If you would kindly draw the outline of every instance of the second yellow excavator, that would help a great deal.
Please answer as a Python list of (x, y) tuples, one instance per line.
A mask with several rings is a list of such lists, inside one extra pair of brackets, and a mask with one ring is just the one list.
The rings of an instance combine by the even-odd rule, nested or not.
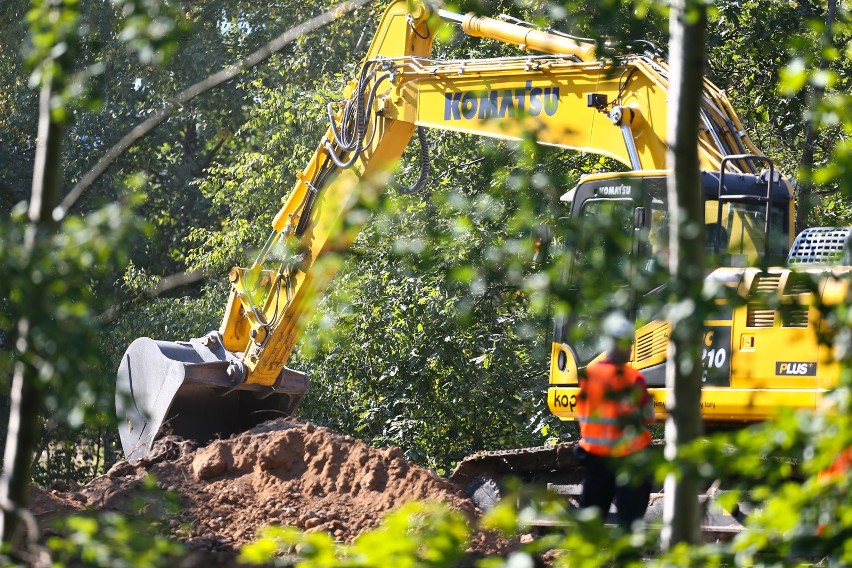
[[(230, 271), (231, 290), (220, 329), (188, 342), (165, 342), (143, 337), (131, 343), (119, 368), (116, 399), (123, 449), (131, 463), (144, 457), (163, 428), (202, 442), (236, 433), (270, 417), (291, 414), (307, 392), (308, 378), (285, 366), (303, 328), (333, 276), (333, 268), (321, 262), (324, 251), (348, 248), (363, 220), (349, 213), (361, 194), (382, 191), (411, 137), (417, 132), (422, 152), (421, 175), (413, 189), (423, 185), (430, 169), (424, 128), (456, 131), (503, 139), (520, 139), (533, 132), (539, 143), (608, 156), (633, 169), (629, 173), (591, 175), (565, 196), (567, 217), (579, 222), (603, 216), (616, 221), (634, 240), (629, 255), (650, 259), (666, 247), (665, 139), (669, 72), (663, 59), (642, 54), (599, 61), (591, 43), (524, 24), (434, 9), (423, 2), (395, 1), (386, 9), (356, 79), (345, 85), (343, 102), (328, 105), (329, 127), (273, 222), (271, 232), (252, 266)], [(705, 81), (701, 112), (702, 128), (699, 140), (708, 245), (720, 267), (707, 277), (742, 294), (743, 303), (719, 304), (718, 314), (706, 322), (704, 414), (719, 421), (762, 419), (779, 406), (814, 407), (839, 374), (828, 350), (816, 340), (822, 322), (811, 291), (790, 267), (762, 271), (752, 267), (786, 256), (792, 240), (792, 187), (750, 141), (724, 93)], [(598, 356), (594, 329), (602, 314), (592, 312), (558, 320), (553, 344), (548, 404), (556, 417), (572, 419), (578, 369)], [(468, 35), (510, 43), (535, 53), (508, 58), (441, 60), (431, 58), (433, 41), (441, 26), (457, 26)], [(633, 360), (656, 389), (662, 415), (666, 397), (662, 382), (667, 338), (667, 321), (654, 319), (637, 332)], [(792, 260), (831, 263), (846, 247), (847, 230), (800, 234)], [(492, 461), (516, 473), (558, 467), (565, 449), (544, 448), (503, 453)], [(567, 286), (580, 285), (593, 252), (602, 246), (599, 232), (588, 230), (578, 243), (566, 243), (573, 254)], [(823, 301), (843, 301), (848, 269), (835, 267), (836, 278), (825, 278), (819, 293)], [(767, 303), (762, 291), (777, 291), (797, 307), (792, 318), (779, 318), (779, 308)], [(588, 329), (588, 343), (570, 344), (570, 329)], [(471, 477), (487, 461), (480, 460), (465, 473)], [(641, 317), (641, 298), (637, 298), (633, 316)], [(630, 286), (629, 279), (611, 286)]]

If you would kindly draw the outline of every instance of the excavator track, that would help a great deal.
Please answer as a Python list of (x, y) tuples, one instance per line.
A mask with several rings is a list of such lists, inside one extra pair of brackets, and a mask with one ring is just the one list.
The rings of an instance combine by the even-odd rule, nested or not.
[(572, 481), (578, 484), (582, 474), (581, 466), (574, 455), (575, 442), (566, 442), (553, 445), (517, 449), (481, 452), (468, 456), (458, 463), (449, 479), (466, 487), (477, 479), (486, 477), (496, 480), (511, 476), (516, 477), (528, 483), (538, 483), (542, 484), (559, 482), (568, 483)]
[[(516, 449), (480, 452), (470, 455), (458, 463), (450, 478), (454, 482), (464, 487), (468, 496), (483, 510), (490, 510), (503, 496), (503, 481), (507, 478), (516, 478), (524, 484), (545, 488), (548, 492), (563, 496), (570, 507), (578, 507), (582, 486), (583, 468), (573, 453), (577, 442), (564, 442), (554, 445)], [(718, 504), (717, 497), (724, 492), (712, 487), (698, 497), (704, 508), (701, 530), (703, 539), (708, 542), (729, 540), (743, 530), (744, 515), (741, 510), (727, 511)], [(657, 487), (651, 495), (644, 519), (648, 525), (662, 525), (664, 496), (661, 488)], [(571, 524), (563, 520), (538, 518), (531, 521), (530, 527), (543, 529), (567, 526)], [(616, 525), (615, 505), (607, 514), (607, 524)], [(655, 441), (650, 451), (661, 451), (662, 441)]]

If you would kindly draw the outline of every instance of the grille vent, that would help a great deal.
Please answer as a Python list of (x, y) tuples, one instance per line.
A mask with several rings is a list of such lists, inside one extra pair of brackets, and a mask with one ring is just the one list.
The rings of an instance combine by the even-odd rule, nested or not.
[(780, 282), (781, 274), (758, 274), (752, 283), (750, 295), (754, 299), (749, 302), (747, 308), (747, 318), (746, 325), (750, 327), (765, 328), (773, 326), (775, 319), (775, 310), (769, 307), (765, 297), (776, 292)]
[(794, 272), (790, 271), (784, 291), (784, 295), (799, 295), (811, 292), (810, 284), (808, 275), (803, 273)]
[[(782, 327), (789, 328), (807, 328), (809, 324), (809, 311), (808, 306), (803, 306), (794, 301), (786, 304), (782, 307), (783, 317), (778, 314), (776, 309), (772, 308), (767, 301), (770, 296), (777, 294), (783, 273), (758, 274), (752, 283), (750, 295), (752, 299), (747, 305), (747, 326), (757, 328), (771, 328), (775, 323), (776, 319), (780, 319)], [(787, 296), (796, 296), (810, 292), (808, 274), (792, 272), (788, 272), (788, 274), (783, 293)]]
[[(782, 327), (795, 328), (807, 328), (809, 323), (809, 309), (807, 305), (801, 305), (797, 298), (792, 298), (792, 303), (785, 308), (782, 314)], [(792, 296), (797, 296), (812, 293), (811, 287), (813, 286), (808, 274), (794, 271), (790, 271), (788, 275), (787, 281), (783, 295)]]
[(636, 362), (638, 363), (660, 355), (664, 355), (667, 349), (669, 329), (669, 323), (665, 324), (638, 338), (636, 342)]
[(785, 310), (782, 327), (793, 328), (807, 328), (809, 323), (809, 309), (805, 306), (793, 306)]
[(778, 288), (781, 277), (781, 273), (776, 273), (772, 274), (761, 274), (756, 276), (752, 284), (751, 291), (752, 294), (757, 294), (766, 295), (774, 293)]
[(775, 317), (775, 310), (774, 310), (763, 305), (755, 305), (755, 303), (749, 303), (747, 311), (747, 327), (767, 328), (773, 326)]
[(847, 244), (852, 233), (852, 227), (837, 228), (833, 227), (818, 227), (804, 230), (796, 238), (787, 258), (788, 266), (850, 264), (850, 253)]

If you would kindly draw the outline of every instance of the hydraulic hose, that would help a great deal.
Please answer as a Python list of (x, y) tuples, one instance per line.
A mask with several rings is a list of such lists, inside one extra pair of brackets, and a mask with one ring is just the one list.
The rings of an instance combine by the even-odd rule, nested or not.
[[(336, 143), (343, 152), (351, 151), (352, 155), (346, 162), (342, 161), (335, 152), (331, 141), (325, 140), (324, 144), (330, 158), (334, 165), (340, 168), (346, 168), (352, 165), (364, 149), (364, 139), (369, 123), (368, 110), (372, 108), (380, 84), (391, 77), (391, 73), (384, 73), (376, 79), (377, 69), (367, 73), (365, 68), (362, 73), (353, 95), (345, 104), (341, 120), (341, 129), (338, 129), (333, 112), (333, 104), (329, 104), (327, 108), (332, 132)], [(324, 184), (324, 178), (332, 167), (327, 161), (322, 171), (318, 173), (314, 180), (314, 185), (308, 184), (309, 190), (306, 194), (300, 218), (296, 228), (295, 234), (300, 237), (307, 228), (312, 211), (317, 195)], [(370, 82), (373, 82), (365, 103), (364, 96)], [(352, 131), (354, 127), (354, 139)]]
[(415, 183), (410, 186), (405, 186), (396, 182), (392, 178), (389, 183), (399, 194), (412, 194), (421, 190), (427, 182), (429, 174), (431, 170), (431, 158), (430, 158), (428, 141), (425, 128), (420, 125), (417, 129), (418, 140), (420, 145), (420, 173), (418, 178)]
[[(367, 77), (362, 76), (358, 83), (353, 97), (346, 101), (341, 121), (342, 131), (338, 130), (334, 115), (334, 103), (328, 103), (327, 110), (330, 125), (335, 139), (342, 151), (351, 151), (357, 149), (357, 132), (359, 115), (362, 111), (363, 97), (366, 85), (375, 77), (378, 71), (374, 70)], [(354, 127), (356, 129), (354, 138), (350, 138), (348, 132), (351, 127), (353, 118), (356, 121)], [(353, 115), (353, 105), (355, 110)]]
[[(382, 82), (390, 77), (391, 73), (385, 73), (375, 79), (365, 104), (364, 97), (364, 92), (369, 80), (360, 82), (354, 96), (356, 108), (354, 119), (355, 127), (355, 140), (336, 140), (343, 151), (351, 151), (352, 153), (349, 159), (344, 162), (336, 153), (330, 140), (324, 142), (329, 156), (336, 166), (342, 169), (350, 167), (357, 159), (364, 148), (362, 146), (369, 123), (367, 114), (375, 99), (378, 87)], [(329, 109), (333, 133), (337, 138), (338, 132), (334, 125), (333, 115)], [(370, 78), (375, 77), (375, 72), (372, 72)], [(344, 111), (344, 120), (346, 117), (346, 111)]]

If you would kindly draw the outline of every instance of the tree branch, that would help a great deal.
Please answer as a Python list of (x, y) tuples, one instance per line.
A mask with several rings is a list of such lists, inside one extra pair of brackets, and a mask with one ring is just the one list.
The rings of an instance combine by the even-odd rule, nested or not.
[[(158, 283), (149, 287), (145, 291), (145, 295), (149, 298), (156, 298), (174, 289), (204, 280), (213, 275), (213, 272), (208, 270), (197, 270), (193, 271), (186, 271), (161, 278)], [(111, 322), (118, 318), (126, 306), (131, 305), (134, 301), (129, 301), (118, 305), (114, 305), (98, 316), (98, 320), (102, 322)]]
[[(3, 510), (0, 516), (0, 542), (16, 557), (23, 559), (33, 552), (37, 535), (33, 530), (31, 519), (25, 509), (29, 497), (28, 492), (33, 454), (38, 441), (44, 393), (38, 370), (25, 361), (27, 355), (32, 353), (31, 341), (32, 323), (48, 316), (49, 311), (43, 302), (35, 302), (28, 306), (28, 313), (18, 321), (18, 334), (25, 346), (16, 355), (10, 393), (11, 402), (0, 486), (0, 506)], [(51, 101), (55, 86), (53, 78), (47, 77), (42, 86), (39, 102), (38, 138), (29, 211), (30, 223), (26, 229), (25, 246), (30, 255), (56, 228), (56, 224), (49, 215), (58, 201), (61, 170), (62, 141), (64, 124), (51, 116)], [(26, 533), (21, 535), (22, 522)]]
[(350, 0), (328, 11), (286, 31), (264, 46), (240, 61), (192, 85), (165, 103), (163, 107), (154, 113), (147, 119), (135, 127), (112, 147), (107, 152), (81, 179), (72, 189), (62, 202), (53, 212), (53, 219), (61, 220), (86, 189), (94, 183), (120, 155), (160, 124), (190, 100), (231, 80), (243, 72), (257, 66), (292, 42), (304, 35), (321, 27), (368, 3), (372, 0)]

